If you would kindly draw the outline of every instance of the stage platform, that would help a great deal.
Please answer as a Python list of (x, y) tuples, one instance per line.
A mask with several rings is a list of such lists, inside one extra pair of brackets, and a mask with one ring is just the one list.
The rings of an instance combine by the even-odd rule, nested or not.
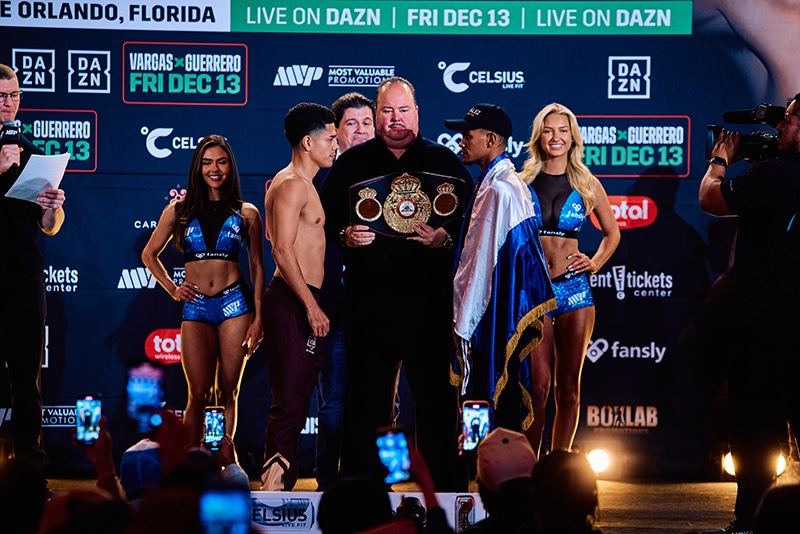
[[(707, 482), (655, 479), (619, 480), (600, 480), (598, 482), (599, 505), (598, 526), (604, 534), (695, 534), (699, 532), (713, 532), (726, 526), (734, 519), (733, 510), (736, 493), (736, 483), (731, 481)], [(260, 481), (251, 480), (252, 497), (270, 507), (285, 505), (287, 509), (298, 509), (302, 503), (312, 506), (314, 513), (321, 493), (315, 491), (317, 484), (313, 478), (300, 478), (293, 492), (259, 492)], [(51, 478), (49, 482), (52, 490), (56, 492), (94, 486), (94, 480), (86, 479)], [(391, 499), (396, 505), (404, 495), (412, 495), (422, 499), (418, 486), (412, 482), (393, 485)], [(786, 471), (778, 478), (778, 484), (800, 483), (800, 462), (790, 462)], [(314, 524), (300, 528), (296, 525), (262, 527), (259, 531), (268, 533), (296, 531), (319, 533)], [(451, 519), (454, 513), (453, 498), (459, 494), (441, 493), (437, 495)], [(473, 482), (470, 486), (470, 493), (476, 497), (476, 516), (484, 513), (477, 492), (477, 485)]]
[[(734, 482), (696, 482), (652, 480), (613, 481), (599, 480), (598, 485), (600, 505), (598, 527), (606, 534), (684, 534), (722, 528), (732, 521), (736, 487)], [(301, 498), (316, 503), (321, 494), (315, 491), (316, 483), (312, 478), (302, 478), (293, 492), (259, 492), (259, 482), (251, 481), (253, 497), (269, 504), (278, 502), (299, 503)], [(50, 479), (50, 486), (56, 492), (93, 485), (95, 481), (84, 479)], [(421, 496), (415, 483), (394, 485), (392, 498), (398, 501), (404, 495)], [(797, 473), (787, 473), (780, 478), (780, 483), (800, 482)], [(262, 532), (298, 531), (298, 528), (265, 527)], [(443, 503), (452, 503), (452, 494), (439, 494)], [(301, 529), (306, 532), (318, 532), (315, 526)]]

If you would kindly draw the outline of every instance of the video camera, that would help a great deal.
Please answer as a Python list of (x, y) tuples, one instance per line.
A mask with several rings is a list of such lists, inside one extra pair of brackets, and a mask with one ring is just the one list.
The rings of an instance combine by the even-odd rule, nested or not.
[[(768, 134), (764, 132), (755, 132), (751, 134), (742, 134), (736, 154), (745, 160), (760, 160), (776, 158), (778, 154), (777, 136)], [(775, 128), (783, 119), (786, 108), (781, 106), (776, 106), (766, 103), (761, 103), (752, 110), (741, 110), (724, 112), (723, 117), (724, 122), (739, 124), (765, 124)], [(723, 128), (718, 125), (707, 125), (707, 132), (705, 158), (710, 159), (711, 150), (716, 143)]]
[(11, 144), (17, 144), (20, 142), (21, 134), (20, 128), (14, 121), (8, 120), (3, 123), (1, 130), (0, 131), (0, 146)]

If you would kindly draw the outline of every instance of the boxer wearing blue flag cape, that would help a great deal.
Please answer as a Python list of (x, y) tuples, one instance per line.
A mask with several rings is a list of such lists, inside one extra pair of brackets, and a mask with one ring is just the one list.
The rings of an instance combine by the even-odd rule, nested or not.
[[(462, 238), (457, 249), (454, 283), (454, 327), (458, 356), (452, 371), (451, 380), (467, 398), (491, 400), (493, 409), (493, 426), (519, 430), (521, 425), (526, 428), (534, 421), (527, 384), (520, 383), (520, 363), (542, 339), (542, 317), (556, 305), (541, 245), (533, 206), (528, 188), (518, 177), (506, 152), (506, 143), (512, 132), (511, 119), (501, 107), (490, 104), (476, 104), (462, 120), (446, 120), (445, 127), (462, 131), (462, 157), (466, 163), (479, 163), (482, 168), (477, 187), (466, 213)], [(526, 406), (527, 414), (521, 422), (520, 403)]]

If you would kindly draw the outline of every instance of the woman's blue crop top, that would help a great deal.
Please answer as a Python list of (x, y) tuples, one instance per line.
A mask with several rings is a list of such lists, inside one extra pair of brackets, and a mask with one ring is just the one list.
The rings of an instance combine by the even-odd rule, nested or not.
[(535, 218), (539, 226), (541, 235), (576, 238), (586, 217), (586, 211), (581, 195), (570, 186), (566, 174), (552, 175), (542, 172), (529, 185), (535, 209)]
[[(238, 211), (234, 214), (228, 214), (221, 211), (217, 213), (210, 213), (206, 212), (195, 218), (187, 225), (184, 234), (184, 262), (188, 262), (207, 259), (220, 259), (234, 262), (238, 262), (244, 239), (243, 219)], [(212, 236), (216, 236), (215, 241)]]

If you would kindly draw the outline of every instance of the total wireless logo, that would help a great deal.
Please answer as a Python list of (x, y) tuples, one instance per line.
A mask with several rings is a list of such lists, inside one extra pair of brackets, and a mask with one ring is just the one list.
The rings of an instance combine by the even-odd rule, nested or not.
[(146, 354), (151, 361), (157, 362), (163, 364), (170, 364), (179, 363), (181, 360), (180, 346), (181, 340), (180, 329), (158, 329), (150, 333), (145, 341), (144, 348)]
[(490, 85), (497, 86), (502, 89), (523, 89), (525, 82), (524, 72), (520, 70), (482, 70), (470, 69), (471, 62), (455, 62), (450, 64), (441, 60), (438, 64), (438, 69), (443, 71), (443, 82), (446, 88), (454, 93), (462, 93), (466, 91), (473, 85)]
[[(658, 215), (658, 209), (657, 205), (651, 198), (644, 196), (609, 195), (609, 200), (611, 208), (620, 229), (623, 230), (647, 227), (654, 223)], [(602, 229), (593, 211), (590, 215), (590, 219), (594, 227), (601, 231)]]

